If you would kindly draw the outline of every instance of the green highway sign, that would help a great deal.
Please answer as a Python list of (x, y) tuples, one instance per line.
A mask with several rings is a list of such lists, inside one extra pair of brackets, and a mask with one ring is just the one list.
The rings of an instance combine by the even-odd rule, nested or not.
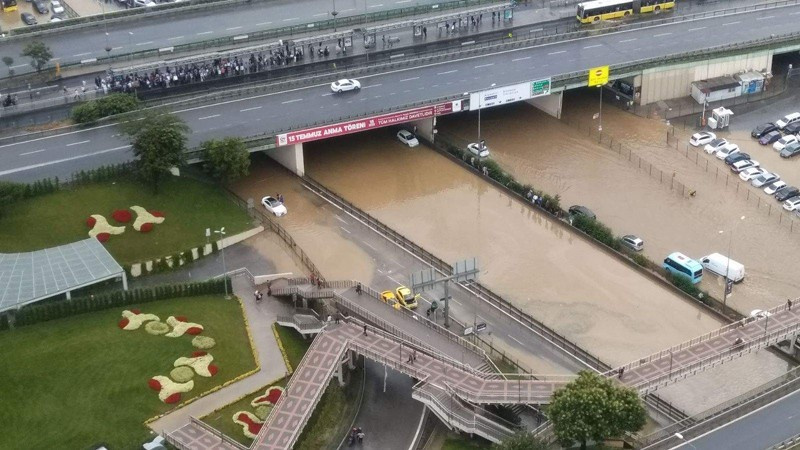
[(550, 94), (551, 84), (551, 77), (546, 79), (538, 80), (531, 82), (531, 98), (542, 96)]

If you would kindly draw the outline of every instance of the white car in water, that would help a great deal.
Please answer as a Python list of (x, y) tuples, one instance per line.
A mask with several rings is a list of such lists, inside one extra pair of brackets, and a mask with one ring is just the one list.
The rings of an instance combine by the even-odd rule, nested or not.
[(769, 195), (773, 195), (779, 191), (787, 186), (787, 183), (781, 180), (775, 182), (764, 188), (764, 192)]
[(415, 135), (407, 130), (403, 129), (397, 133), (397, 137), (399, 141), (408, 146), (413, 148), (419, 145), (419, 142)]
[(360, 81), (353, 79), (341, 79), (331, 83), (331, 89), (334, 93), (338, 93), (355, 90), (359, 90), (361, 87)]
[(703, 131), (693, 134), (689, 142), (691, 146), (697, 147), (708, 144), (717, 138), (713, 132)]
[(729, 142), (723, 138), (715, 138), (704, 146), (704, 151), (709, 154), (714, 154), (725, 145)]
[(739, 178), (744, 181), (749, 181), (756, 178), (760, 176), (766, 172), (765, 170), (759, 167), (750, 167), (739, 172)]
[(794, 135), (789, 134), (784, 136), (773, 144), (773, 149), (779, 152), (783, 150), (786, 146), (795, 142), (798, 142), (798, 137)]
[(278, 217), (286, 215), (288, 211), (284, 204), (277, 199), (271, 196), (266, 196), (262, 198), (261, 204), (266, 208), (266, 210)]
[(728, 143), (718, 149), (715, 155), (717, 159), (723, 160), (729, 156), (740, 151), (738, 144)]
[(483, 142), (480, 143), (472, 143), (468, 144), (467, 148), (469, 152), (473, 154), (482, 158), (488, 157), (490, 154), (488, 145), (487, 147)]

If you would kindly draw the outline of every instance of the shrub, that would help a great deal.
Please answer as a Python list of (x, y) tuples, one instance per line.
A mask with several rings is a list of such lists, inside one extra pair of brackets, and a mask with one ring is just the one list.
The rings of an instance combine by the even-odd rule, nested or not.
[(572, 221), (573, 226), (583, 231), (591, 237), (615, 250), (620, 250), (621, 245), (611, 229), (596, 219), (591, 219), (584, 216), (575, 216)]
[(153, 230), (153, 224), (149, 222), (146, 223), (142, 224), (139, 231), (142, 233), (147, 233)]
[[(668, 273), (667, 272), (666, 278), (674, 285), (684, 292), (690, 295), (695, 298), (701, 298), (697, 296), (703, 292), (698, 288), (688, 279), (684, 277), (680, 276), (674, 276)], [(704, 295), (703, 298), (708, 297)]]
[(100, 109), (96, 101), (90, 101), (73, 107), (71, 114), (72, 120), (80, 124), (92, 123), (98, 120), (102, 117), (100, 114)]
[(108, 233), (103, 232), (96, 235), (96, 238), (99, 242), (103, 243), (109, 240), (109, 239), (111, 235)]
[(112, 214), (112, 218), (116, 221), (122, 223), (126, 223), (130, 222), (132, 218), (132, 214), (129, 210), (125, 209), (126, 210), (115, 210)]
[(92, 100), (76, 106), (72, 110), (71, 114), (74, 121), (81, 124), (91, 123), (108, 116), (129, 112), (138, 109), (138, 101), (134, 95), (116, 93), (96, 100)]

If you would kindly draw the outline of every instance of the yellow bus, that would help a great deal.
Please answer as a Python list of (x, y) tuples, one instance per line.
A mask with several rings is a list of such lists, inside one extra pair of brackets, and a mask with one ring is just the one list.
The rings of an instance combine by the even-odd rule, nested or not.
[(2, 0), (2, 8), (3, 12), (10, 12), (17, 11), (17, 1), (15, 0)]
[(625, 17), (635, 13), (658, 12), (664, 10), (675, 8), (675, 0), (595, 0), (593, 1), (583, 2), (578, 4), (577, 13), (577, 19), (583, 23), (593, 23), (598, 21)]

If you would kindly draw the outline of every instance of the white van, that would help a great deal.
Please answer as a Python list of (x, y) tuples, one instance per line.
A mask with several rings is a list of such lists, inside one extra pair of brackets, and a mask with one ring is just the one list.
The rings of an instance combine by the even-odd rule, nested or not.
[(785, 128), (786, 126), (799, 120), (800, 120), (800, 112), (795, 112), (790, 114), (789, 114), (776, 122), (775, 123), (778, 128), (781, 129)]
[(712, 253), (712, 254), (702, 257), (700, 262), (705, 269), (724, 277), (728, 274), (728, 278), (734, 282), (739, 282), (743, 280), (745, 276), (745, 268), (742, 264), (731, 259), (719, 253)]

